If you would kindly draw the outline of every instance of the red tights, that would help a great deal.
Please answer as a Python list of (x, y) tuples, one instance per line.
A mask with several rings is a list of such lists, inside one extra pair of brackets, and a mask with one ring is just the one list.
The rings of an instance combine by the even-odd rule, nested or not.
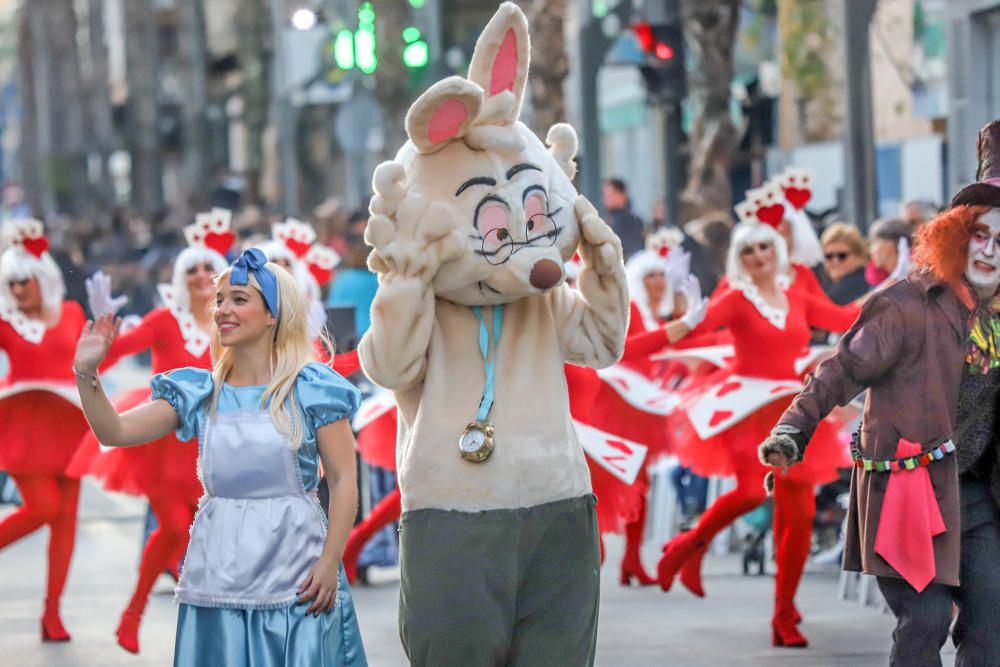
[[(791, 606), (802, 575), (811, 544), (813, 518), (815, 514), (815, 498), (812, 486), (808, 482), (792, 481), (780, 475), (775, 475), (773, 528), (777, 568), (775, 597), (778, 610)], [(692, 532), (698, 545), (705, 545), (722, 530), (741, 516), (761, 505), (767, 499), (763, 481), (768, 468), (754, 468), (737, 475), (737, 485), (735, 489), (719, 497), (705, 512)]]
[(143, 552), (135, 590), (125, 612), (141, 617), (148, 600), (150, 592), (158, 576), (179, 560), (186, 550), (189, 538), (189, 531), (193, 518), (195, 508), (191, 507), (185, 500), (174, 497), (149, 498), (151, 507), (157, 519), (158, 527), (151, 535)]
[(65, 586), (75, 541), (80, 481), (53, 475), (12, 475), (24, 502), (22, 506), (0, 522), (0, 550), (45, 525), (49, 525), (50, 533), (48, 549), (48, 572), (46, 588), (46, 612), (53, 612), (58, 615), (59, 601)]

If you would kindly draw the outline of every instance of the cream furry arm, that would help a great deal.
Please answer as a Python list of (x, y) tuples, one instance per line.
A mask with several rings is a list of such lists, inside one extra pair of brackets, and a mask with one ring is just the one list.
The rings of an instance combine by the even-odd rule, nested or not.
[(629, 304), (621, 244), (618, 238), (585, 197), (579, 196), (574, 207), (581, 229), (580, 253), (584, 264), (579, 281), (579, 292), (564, 286), (551, 294), (551, 301), (561, 347), (566, 361), (598, 368), (610, 366), (622, 357), (628, 324)]
[(372, 183), (376, 194), (370, 205), (371, 215), (365, 233), (366, 242), (374, 248), (369, 257), (369, 267), (380, 275), (378, 288), (371, 310), (371, 325), (360, 343), (359, 359), (364, 371), (372, 381), (390, 390), (406, 389), (421, 381), (426, 367), (426, 357), (435, 315), (432, 281), (441, 265), (459, 256), (464, 248), (464, 242), (448, 209), (439, 203), (404, 189), (405, 170), (400, 163), (388, 162), (377, 167)]
[(375, 383), (388, 389), (399, 391), (411, 387), (422, 380), (426, 369), (427, 351), (434, 321), (434, 296), (430, 285), (417, 278), (394, 274), (383, 276), (371, 308), (371, 326), (362, 338), (359, 347), (359, 358), (363, 371)]

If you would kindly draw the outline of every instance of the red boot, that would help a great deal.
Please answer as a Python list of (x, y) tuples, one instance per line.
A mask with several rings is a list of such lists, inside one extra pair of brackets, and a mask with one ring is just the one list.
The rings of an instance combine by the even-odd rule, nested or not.
[(646, 501), (644, 495), (641, 501), (639, 514), (635, 521), (626, 524), (625, 529), (626, 542), (624, 555), (620, 567), (620, 584), (629, 585), (634, 578), (639, 586), (647, 586), (655, 584), (657, 580), (647, 574), (642, 565), (640, 552), (646, 516)]
[(378, 502), (372, 509), (368, 516), (352, 529), (345, 546), (342, 558), (342, 562), (349, 582), (354, 584), (357, 574), (357, 561), (361, 551), (364, 546), (378, 530), (398, 519), (401, 514), (401, 496), (398, 486)]
[(689, 558), (680, 571), (680, 581), (691, 593), (700, 598), (705, 598), (705, 592), (703, 587), (701, 573), (703, 560), (709, 546), (706, 544), (700, 548)]
[(804, 648), (808, 646), (808, 639), (796, 628), (796, 619), (797, 613), (793, 604), (776, 602), (775, 611), (772, 621), (772, 644), (777, 647)]
[(657, 572), (660, 585), (664, 592), (668, 592), (672, 586), (673, 581), (680, 569), (705, 545), (699, 541), (695, 530), (677, 535), (663, 547), (663, 554), (657, 565)]
[(44, 642), (65, 642), (71, 640), (71, 636), (63, 625), (60, 617), (58, 601), (51, 603), (46, 601), (43, 614), (40, 621), (41, 639)]
[(138, 635), (141, 618), (141, 614), (127, 608), (121, 617), (119, 626), (116, 632), (119, 645), (126, 650), (134, 654), (139, 654), (139, 646)]

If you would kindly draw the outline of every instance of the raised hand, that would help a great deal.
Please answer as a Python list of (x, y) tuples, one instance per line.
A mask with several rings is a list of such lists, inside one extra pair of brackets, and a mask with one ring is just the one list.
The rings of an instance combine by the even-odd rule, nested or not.
[(100, 364), (104, 359), (118, 333), (122, 321), (110, 314), (101, 315), (95, 322), (88, 321), (84, 327), (78, 340), (73, 366), (79, 373), (95, 374)]
[(457, 258), (465, 251), (466, 246), (449, 209), (441, 202), (430, 202), (422, 195), (410, 193), (401, 201), (392, 218), (382, 213), (374, 213), (369, 221), (365, 234), (366, 241), (372, 246), (377, 257), (375, 266), (387, 273), (417, 278), (426, 283), (431, 283), (441, 265)]
[(112, 297), (111, 278), (102, 271), (98, 271), (85, 281), (89, 307), (94, 318), (107, 314), (115, 315), (128, 300), (126, 296)]
[(620, 240), (608, 224), (601, 219), (596, 208), (581, 194), (573, 205), (581, 232), (579, 246), (579, 251), (585, 266), (590, 268), (600, 275), (610, 275), (618, 272), (623, 273), (623, 253)]
[(708, 303), (708, 299), (703, 297), (698, 279), (692, 275), (688, 275), (683, 284), (682, 292), (684, 296), (686, 304), (686, 309), (680, 320), (691, 329), (693, 329), (704, 320), (707, 311)]
[(897, 249), (898, 257), (896, 266), (886, 280), (891, 284), (904, 279), (908, 276), (911, 263), (910, 245), (906, 237), (901, 237), (898, 242)]

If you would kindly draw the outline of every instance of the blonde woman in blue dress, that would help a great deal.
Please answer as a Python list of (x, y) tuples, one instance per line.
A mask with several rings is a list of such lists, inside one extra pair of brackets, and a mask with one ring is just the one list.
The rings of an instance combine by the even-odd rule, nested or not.
[[(218, 277), (212, 372), (189, 367), (153, 377), (151, 403), (118, 415), (95, 374), (117, 333), (117, 323), (109, 315), (86, 327), (78, 343), (74, 366), (84, 411), (99, 441), (110, 446), (133, 446), (158, 439), (175, 429), (180, 440), (199, 438), (199, 470), (205, 491), (191, 530), (191, 538), (177, 591), (179, 607), (174, 665), (185, 667), (272, 665), (332, 665), (352, 667), (367, 664), (350, 593), (339, 561), (357, 509), (354, 443), (349, 421), (359, 404), (359, 392), (330, 368), (316, 362), (308, 331), (308, 306), (291, 275), (251, 248)], [(325, 470), (331, 497), (329, 515), (325, 517), (317, 499), (320, 460)]]

